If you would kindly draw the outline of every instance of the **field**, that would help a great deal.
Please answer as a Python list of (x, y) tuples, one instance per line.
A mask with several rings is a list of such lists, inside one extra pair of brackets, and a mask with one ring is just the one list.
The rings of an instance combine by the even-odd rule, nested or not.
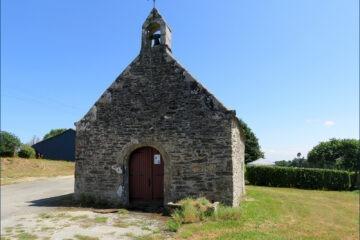
[(49, 177), (70, 175), (74, 175), (74, 163), (66, 161), (60, 161), (41, 159), (34, 159), (12, 158), (1, 158), (1, 185), (9, 184), (24, 181), (32, 180), (41, 177)]
[(247, 186), (247, 196), (245, 201), (239, 209), (234, 209), (228, 212), (223, 212), (221, 217), (227, 219), (209, 220), (203, 223), (183, 225), (177, 234), (177, 239), (216, 239), (220, 240), (233, 239), (273, 239), (271, 240), (289, 239), (359, 239), (359, 192), (353, 192), (318, 191), (283, 188), (278, 188)]

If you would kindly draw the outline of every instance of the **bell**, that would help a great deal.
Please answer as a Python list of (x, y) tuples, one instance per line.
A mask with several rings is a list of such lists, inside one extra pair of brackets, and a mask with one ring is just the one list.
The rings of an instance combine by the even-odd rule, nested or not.
[(154, 41), (154, 46), (160, 45), (160, 41), (161, 35), (159, 34), (153, 34), (153, 37), (152, 37)]

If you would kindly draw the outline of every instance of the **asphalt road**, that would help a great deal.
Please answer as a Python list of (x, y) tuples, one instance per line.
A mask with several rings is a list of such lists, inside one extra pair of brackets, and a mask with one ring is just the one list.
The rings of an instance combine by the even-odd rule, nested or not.
[(14, 184), (2, 186), (0, 187), (1, 195), (1, 222), (9, 218), (24, 215), (42, 212), (51, 208), (58, 207), (62, 199), (69, 198), (73, 192), (74, 188), (74, 176), (64, 176), (62, 177), (58, 177)]

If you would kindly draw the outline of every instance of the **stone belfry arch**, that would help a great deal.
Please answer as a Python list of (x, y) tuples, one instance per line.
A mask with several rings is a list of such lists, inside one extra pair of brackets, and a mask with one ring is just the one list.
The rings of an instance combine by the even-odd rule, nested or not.
[[(147, 51), (151, 49), (153, 47), (158, 45), (165, 46), (167, 50), (171, 51), (171, 30), (170, 28), (159, 13), (156, 8), (153, 8), (151, 12), (145, 21), (142, 27), (142, 42), (141, 51)], [(154, 41), (157, 41), (158, 39), (158, 44), (154, 45)]]

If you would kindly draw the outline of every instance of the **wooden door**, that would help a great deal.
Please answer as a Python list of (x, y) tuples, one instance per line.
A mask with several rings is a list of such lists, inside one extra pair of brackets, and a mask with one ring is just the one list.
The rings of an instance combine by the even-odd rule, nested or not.
[(145, 147), (136, 150), (132, 153), (130, 157), (129, 168), (129, 179), (130, 201), (135, 202), (135, 201), (139, 202), (162, 201), (163, 199), (163, 191), (164, 165), (163, 160), (160, 154), (156, 149), (149, 147)]

